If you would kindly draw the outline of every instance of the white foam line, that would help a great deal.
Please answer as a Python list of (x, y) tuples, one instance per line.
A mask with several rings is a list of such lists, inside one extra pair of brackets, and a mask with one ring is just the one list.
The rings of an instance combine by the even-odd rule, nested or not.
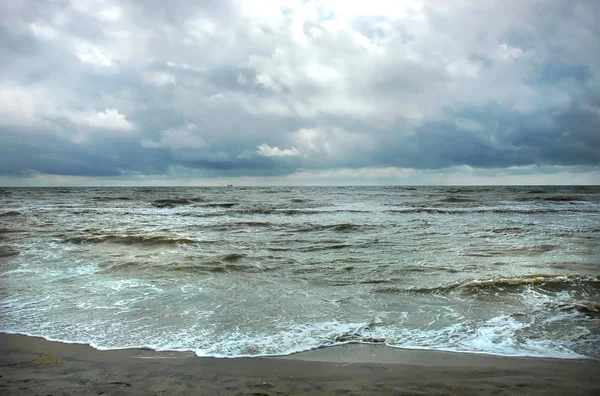
[[(119, 347), (105, 347), (92, 342), (76, 341), (59, 339), (32, 333), (23, 332), (0, 329), (0, 333), (33, 337), (42, 338), (48, 341), (69, 344), (75, 344), (86, 345), (100, 351), (125, 350), (145, 350), (159, 352), (171, 352), (195, 354), (198, 358), (217, 358), (224, 359), (247, 358), (274, 357), (284, 357), (320, 349), (352, 344), (383, 345), (390, 348), (402, 350), (410, 350), (440, 352), (446, 352), (494, 356), (555, 359), (578, 360), (584, 359), (600, 361), (600, 359), (575, 353), (565, 354), (549, 354), (521, 353), (506, 353), (479, 351), (473, 351), (450, 348), (436, 348), (405, 345), (398, 345), (352, 341), (327, 344), (311, 347), (290, 350), (280, 353), (248, 354), (242, 354), (228, 355), (215, 353), (209, 354), (203, 354), (196, 350), (184, 348), (168, 348), (145, 345), (135, 345)], [(142, 359), (154, 359), (179, 358), (177, 357), (151, 356), (147, 357), (139, 356), (133, 356)]]

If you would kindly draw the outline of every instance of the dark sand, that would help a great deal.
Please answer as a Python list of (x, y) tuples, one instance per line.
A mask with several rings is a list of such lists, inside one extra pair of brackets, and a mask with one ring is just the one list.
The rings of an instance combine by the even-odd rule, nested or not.
[(130, 394), (137, 395), (204, 395), (439, 395), (503, 395), (526, 394), (549, 395), (600, 395), (600, 362), (589, 360), (575, 360), (512, 358), (479, 355), (393, 349), (374, 345), (351, 345), (317, 350), (282, 358), (239, 358), (231, 359), (197, 358), (192, 353), (162, 352), (139, 350), (99, 351), (84, 345), (56, 343), (37, 338), (14, 335), (0, 334), (0, 395), (72, 395), (77, 394), (108, 395)]

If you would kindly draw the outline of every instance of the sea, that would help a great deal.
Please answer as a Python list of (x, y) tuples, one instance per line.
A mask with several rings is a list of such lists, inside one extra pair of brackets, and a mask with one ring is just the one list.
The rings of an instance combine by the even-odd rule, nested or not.
[(349, 343), (383, 344), (390, 347), (536, 357), (600, 359), (600, 186), (464, 187), (246, 187), (216, 187), (104, 188), (0, 188), (0, 332), (30, 335), (71, 343), (85, 343), (99, 349), (145, 348), (194, 352), (197, 356), (226, 357), (287, 355), (302, 351)]

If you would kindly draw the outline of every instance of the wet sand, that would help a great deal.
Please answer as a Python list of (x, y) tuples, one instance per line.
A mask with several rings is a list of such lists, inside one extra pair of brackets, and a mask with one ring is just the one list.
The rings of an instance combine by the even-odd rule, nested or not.
[(188, 352), (158, 352), (140, 349), (109, 351), (99, 351), (85, 345), (50, 342), (39, 338), (4, 334), (0, 334), (0, 395), (121, 395), (176, 395), (180, 394), (217, 395), (507, 395), (522, 394), (545, 395), (600, 395), (600, 362), (591, 360), (574, 360), (500, 357), (486, 355), (391, 349), (377, 345), (349, 345), (322, 349), (279, 358), (237, 358), (231, 359), (199, 358)]

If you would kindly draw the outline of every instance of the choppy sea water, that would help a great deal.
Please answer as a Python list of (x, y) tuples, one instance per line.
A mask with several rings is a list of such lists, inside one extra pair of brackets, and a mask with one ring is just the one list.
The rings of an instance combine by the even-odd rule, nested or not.
[(350, 342), (381, 343), (394, 347), (569, 358), (584, 357), (600, 358), (600, 187), (301, 187), (259, 188), (225, 187), (221, 188), (53, 188), (0, 190), (0, 331), (41, 336), (49, 339), (90, 344), (101, 349), (147, 347), (159, 350), (190, 350), (201, 356), (279, 355)]

